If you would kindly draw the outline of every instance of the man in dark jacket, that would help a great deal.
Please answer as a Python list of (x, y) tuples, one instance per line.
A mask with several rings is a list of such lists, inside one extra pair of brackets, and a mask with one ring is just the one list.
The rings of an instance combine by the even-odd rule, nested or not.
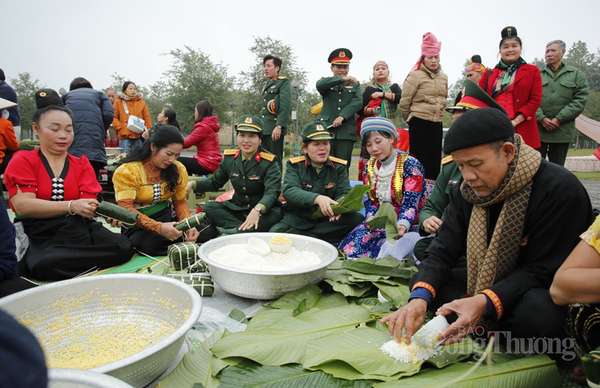
[[(560, 166), (541, 160), (541, 155), (513, 133), (514, 129), (506, 115), (492, 107), (465, 112), (451, 127), (445, 139), (444, 152), (452, 155), (462, 173), (464, 182), (452, 190), (444, 222), (429, 249), (428, 256), (413, 279), (411, 296), (408, 304), (384, 319), (395, 336), (410, 338), (423, 322), (428, 308), (450, 318), (457, 315), (458, 319), (440, 336), (449, 343), (463, 339), (482, 319), (516, 338), (560, 338), (564, 336), (563, 329), (566, 311), (552, 302), (548, 292), (554, 273), (578, 242), (579, 236), (592, 221), (591, 205), (586, 191), (576, 177)], [(461, 256), (466, 256), (467, 261), (462, 277), (454, 274)]]
[(91, 83), (82, 77), (78, 77), (71, 82), (70, 90), (63, 98), (66, 106), (73, 112), (74, 130), (74, 140), (69, 150), (70, 153), (76, 156), (86, 155), (89, 159), (97, 176), (100, 170), (105, 166), (107, 161), (105, 147), (106, 130), (108, 129), (112, 122), (114, 114), (113, 108), (105, 94), (100, 91), (93, 90)]
[[(15, 90), (6, 82), (4, 70), (0, 69), (0, 97), (18, 104), (18, 99)], [(7, 109), (9, 113), (8, 121), (11, 121), (12, 125), (18, 140), (20, 140), (20, 115), (18, 110), (18, 106)]]

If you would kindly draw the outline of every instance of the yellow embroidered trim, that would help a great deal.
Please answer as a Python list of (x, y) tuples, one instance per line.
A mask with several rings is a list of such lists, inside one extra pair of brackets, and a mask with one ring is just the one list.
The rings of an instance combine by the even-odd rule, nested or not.
[(332, 156), (329, 156), (329, 160), (343, 165), (347, 165), (348, 162), (346, 160)]
[[(403, 198), (403, 182), (404, 166), (405, 162), (409, 155), (405, 153), (398, 154), (394, 176), (392, 180), (392, 185), (393, 193), (397, 201), (397, 203), (401, 203)], [(377, 200), (376, 194), (375, 173), (375, 169), (376, 159), (372, 157), (368, 160), (367, 171), (368, 183), (370, 187), (369, 196), (372, 202), (376, 202)]]
[(306, 160), (305, 156), (296, 156), (298, 157), (293, 157), (289, 159), (289, 161), (290, 163), (294, 164), (305, 161)]
[(273, 161), (274, 160), (276, 156), (275, 155), (268, 152), (262, 151), (259, 154), (261, 158), (269, 161)]

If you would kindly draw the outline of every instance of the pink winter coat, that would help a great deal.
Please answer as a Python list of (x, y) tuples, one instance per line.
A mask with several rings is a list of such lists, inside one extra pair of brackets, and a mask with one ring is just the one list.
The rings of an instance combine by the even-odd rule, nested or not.
[(206, 170), (213, 173), (219, 166), (222, 160), (219, 142), (218, 133), (220, 126), (217, 116), (207, 116), (200, 121), (195, 123), (191, 133), (184, 139), (184, 148), (188, 148), (195, 145), (197, 149), (196, 159), (199, 165)]

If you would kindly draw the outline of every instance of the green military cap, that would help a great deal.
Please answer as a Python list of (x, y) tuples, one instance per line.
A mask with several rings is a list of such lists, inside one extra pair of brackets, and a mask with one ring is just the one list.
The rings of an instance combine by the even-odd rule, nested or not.
[(304, 143), (307, 143), (311, 141), (330, 140), (335, 139), (332, 135), (326, 128), (321, 120), (317, 120), (311, 122), (304, 126), (302, 133), (302, 138)]
[(353, 56), (351, 50), (344, 48), (340, 48), (333, 50), (330, 54), (327, 61), (333, 65), (348, 65)]
[(235, 127), (237, 132), (247, 132), (261, 134), (263, 130), (263, 122), (261, 117), (255, 116), (246, 115), (241, 117)]
[(471, 80), (465, 79), (461, 100), (453, 106), (447, 107), (446, 110), (451, 113), (458, 111), (464, 111), (489, 107), (497, 109), (504, 113), (506, 112), (502, 107), (477, 84)]

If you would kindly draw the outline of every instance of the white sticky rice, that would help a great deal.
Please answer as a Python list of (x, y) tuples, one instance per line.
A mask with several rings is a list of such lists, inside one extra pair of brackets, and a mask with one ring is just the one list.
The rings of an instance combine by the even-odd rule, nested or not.
[(313, 252), (292, 247), (287, 253), (279, 253), (271, 251), (267, 255), (256, 254), (257, 251), (249, 248), (248, 244), (240, 243), (242, 244), (232, 244), (218, 248), (210, 254), (210, 259), (231, 268), (242, 270), (265, 272), (284, 271), (297, 271), (303, 269), (315, 268), (321, 261), (317, 254)]

